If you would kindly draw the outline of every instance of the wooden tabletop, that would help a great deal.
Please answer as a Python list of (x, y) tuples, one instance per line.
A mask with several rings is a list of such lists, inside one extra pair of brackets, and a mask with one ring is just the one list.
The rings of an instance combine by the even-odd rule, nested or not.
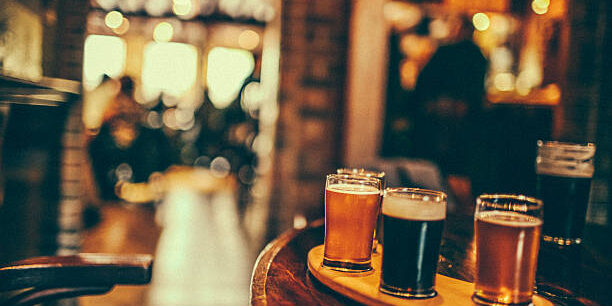
[[(254, 268), (251, 285), (251, 304), (256, 305), (297, 304), (302, 305), (339, 305), (356, 303), (332, 291), (316, 280), (307, 270), (307, 254), (310, 249), (323, 243), (324, 235), (324, 220), (317, 220), (304, 229), (286, 232), (266, 246), (260, 254)], [(612, 300), (612, 244), (609, 239), (612, 233), (609, 226), (588, 225), (585, 230), (584, 241), (582, 246), (562, 249), (548, 245), (542, 245), (538, 265), (537, 283), (542, 287), (558, 296), (566, 294), (567, 298), (554, 300), (561, 305), (609, 305)], [(473, 219), (472, 215), (448, 214), (444, 237), (441, 248), (441, 257), (438, 268), (439, 274), (471, 282), (473, 281), (475, 261), (473, 234)]]

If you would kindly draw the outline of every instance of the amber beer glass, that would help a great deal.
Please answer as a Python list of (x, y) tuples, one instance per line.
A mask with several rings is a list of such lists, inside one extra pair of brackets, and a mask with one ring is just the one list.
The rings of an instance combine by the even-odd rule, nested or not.
[(379, 179), (361, 176), (337, 174), (329, 174), (326, 181), (325, 196), (325, 233), (323, 265), (336, 270), (352, 272), (359, 272), (372, 270), (371, 261), (373, 236), (381, 201), (381, 183)]
[(423, 298), (434, 297), (436, 293), (434, 286), (444, 222), (446, 215), (446, 194), (436, 191), (413, 188), (386, 188), (382, 204), (383, 226), (385, 237), (383, 244), (383, 258), (381, 276), (380, 291), (389, 294), (413, 298)]
[(529, 305), (532, 299), (541, 232), (542, 222), (542, 201), (535, 198), (518, 195), (482, 195), (477, 198), (475, 216), (476, 264), (474, 303), (488, 305)]
[(580, 244), (584, 226), (590, 191), (591, 182), (594, 172), (593, 159), (596, 149), (594, 144), (590, 143), (584, 145), (551, 141), (538, 141), (538, 155), (536, 161), (537, 185), (537, 197), (541, 199), (546, 207), (544, 211), (543, 240), (561, 245)]
[[(382, 171), (371, 170), (362, 168), (340, 168), (336, 170), (338, 174), (343, 174), (363, 176), (377, 178), (381, 180), (381, 190), (384, 190), (386, 187), (386, 172)], [(373, 244), (372, 249), (374, 253), (377, 253), (377, 247), (382, 241), (382, 231), (381, 229), (382, 225), (382, 221), (380, 213), (377, 219), (377, 224), (375, 230)]]
[(381, 188), (384, 190), (385, 187), (386, 189), (386, 173), (383, 171), (378, 171), (361, 168), (340, 168), (336, 170), (337, 174), (354, 175), (370, 177), (372, 177), (380, 179), (382, 184)]

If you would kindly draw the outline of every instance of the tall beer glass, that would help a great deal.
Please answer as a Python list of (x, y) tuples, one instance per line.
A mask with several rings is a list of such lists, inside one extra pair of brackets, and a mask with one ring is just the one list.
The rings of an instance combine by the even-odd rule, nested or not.
[(537, 183), (537, 195), (543, 202), (546, 207), (544, 214), (543, 235), (544, 241), (562, 245), (580, 244), (589, 198), (591, 182), (594, 170), (593, 159), (596, 149), (595, 145), (591, 143), (583, 145), (550, 141), (538, 141), (538, 155), (536, 161)]
[(336, 174), (329, 174), (326, 181), (325, 198), (325, 233), (323, 265), (341, 271), (361, 272), (371, 270), (371, 261), (373, 236), (381, 200), (381, 183), (379, 179), (360, 176)]
[(385, 236), (383, 243), (383, 258), (381, 276), (380, 291), (386, 293), (399, 296), (418, 298), (434, 297), (436, 293), (434, 286), (444, 221), (446, 217), (446, 194), (441, 192), (414, 188), (387, 188), (384, 195), (382, 207), (383, 225)]
[[(384, 171), (380, 171), (370, 170), (362, 168), (340, 168), (336, 170), (338, 174), (356, 175), (377, 178), (381, 180), (381, 190), (384, 190), (386, 187), (386, 174)], [(372, 247), (373, 253), (376, 253), (378, 244), (382, 242), (382, 235), (383, 233), (381, 229), (382, 225), (381, 215), (379, 214), (375, 231), (373, 243)]]
[(531, 303), (534, 286), (542, 223), (541, 216), (543, 202), (535, 198), (518, 195), (482, 195), (477, 198), (475, 215), (476, 265), (474, 302), (486, 305), (527, 305)]

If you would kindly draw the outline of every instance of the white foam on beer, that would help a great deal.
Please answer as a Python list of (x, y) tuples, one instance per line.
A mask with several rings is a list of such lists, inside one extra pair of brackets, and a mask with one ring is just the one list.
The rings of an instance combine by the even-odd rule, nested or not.
[(580, 145), (554, 142), (552, 143), (545, 143), (539, 144), (538, 152), (538, 156), (536, 160), (536, 170), (537, 174), (581, 178), (591, 178), (594, 172), (593, 159), (595, 152), (595, 145), (584, 146)]
[(593, 177), (594, 170), (594, 166), (591, 164), (578, 164), (574, 162), (569, 163), (565, 161), (542, 161), (537, 163), (537, 168), (536, 170), (537, 174), (545, 175), (558, 176), (568, 177), (575, 178), (589, 178)]
[(446, 216), (446, 201), (441, 202), (429, 201), (421, 199), (415, 199), (398, 196), (387, 196), (383, 198), (382, 211), (384, 215), (391, 216), (397, 218), (413, 220), (432, 221), (443, 220)]
[(341, 184), (334, 184), (326, 186), (326, 189), (332, 191), (340, 193), (357, 194), (365, 195), (372, 194), (379, 194), (380, 190), (373, 186), (363, 185)]
[(507, 211), (486, 211), (478, 214), (476, 218), (480, 220), (488, 223), (492, 223), (505, 226), (518, 227), (529, 227), (538, 226), (542, 224), (542, 220), (536, 217), (525, 215), (517, 212)]

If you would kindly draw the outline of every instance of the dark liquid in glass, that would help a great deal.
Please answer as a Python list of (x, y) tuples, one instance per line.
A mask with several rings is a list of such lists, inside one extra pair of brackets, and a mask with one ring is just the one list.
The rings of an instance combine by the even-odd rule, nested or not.
[(403, 292), (419, 295), (435, 294), (434, 288), (436, 271), (443, 228), (444, 220), (425, 221), (404, 219), (383, 215), (383, 227), (385, 238), (383, 244), (382, 287), (389, 291), (396, 291), (399, 295)]
[(543, 230), (543, 235), (545, 240), (552, 240), (554, 238), (561, 238), (562, 240), (557, 239), (555, 242), (561, 244), (565, 244), (568, 239), (576, 243), (580, 243), (583, 227), (584, 229), (585, 219), (589, 197), (591, 178), (566, 177), (538, 174), (537, 197), (543, 201), (544, 207), (543, 213), (544, 217)]

